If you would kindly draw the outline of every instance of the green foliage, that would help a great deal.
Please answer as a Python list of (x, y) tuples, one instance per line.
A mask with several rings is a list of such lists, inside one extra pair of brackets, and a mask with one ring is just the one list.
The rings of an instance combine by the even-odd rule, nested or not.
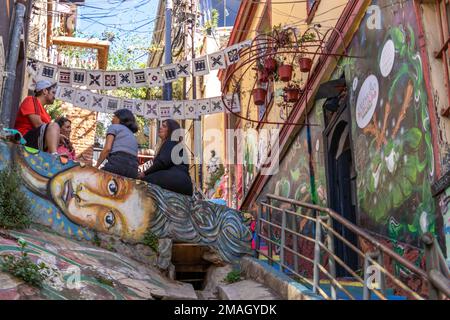
[(234, 270), (230, 272), (229, 272), (225, 278), (224, 281), (230, 284), (233, 283), (237, 282), (241, 280), (241, 271), (239, 270)]
[(209, 179), (207, 183), (206, 182), (207, 187), (209, 190), (214, 189), (216, 182), (221, 179), (225, 171), (223, 164), (220, 164), (218, 170), (212, 174), (211, 174)]
[(51, 105), (49, 105), (45, 106), (46, 111), (48, 112), (52, 120), (55, 120), (63, 115), (63, 113), (61, 109), (62, 103), (63, 102), (59, 100), (55, 100), (55, 102)]
[(99, 283), (112, 287), (114, 287), (114, 285), (113, 281), (99, 275), (96, 275), (95, 278)]
[(150, 247), (154, 252), (158, 252), (159, 238), (149, 230), (145, 233), (142, 243)]
[(211, 12), (211, 20), (206, 21), (204, 26), (207, 33), (207, 34), (211, 34), (213, 30), (214, 30), (218, 27), (219, 17), (219, 13), (217, 9), (213, 9)]
[(20, 190), (21, 182), (21, 177), (16, 167), (8, 167), (0, 172), (0, 227), (8, 229), (12, 228), (17, 229), (25, 228), (29, 226), (31, 222), (31, 207), (24, 193)]
[(21, 252), (21, 256), (17, 257), (13, 255), (6, 255), (1, 257), (2, 259), (0, 262), (0, 267), (3, 272), (7, 272), (18, 278), (34, 286), (38, 287), (42, 287), (42, 283), (49, 277), (49, 273), (50, 269), (45, 263), (35, 264), (28, 256), (26, 249), (27, 243), (23, 239), (19, 239), (18, 243), (20, 246)]
[(95, 232), (93, 237), (91, 241), (94, 245), (100, 247), (101, 245), (101, 239), (99, 238), (97, 233)]
[(298, 44), (300, 45), (305, 42), (307, 42), (314, 41), (316, 38), (316, 34), (312, 32), (308, 32), (301, 36), (298, 40)]
[(105, 126), (101, 121), (97, 121), (96, 126), (96, 134), (95, 132), (96, 138), (104, 138), (106, 134), (106, 130)]

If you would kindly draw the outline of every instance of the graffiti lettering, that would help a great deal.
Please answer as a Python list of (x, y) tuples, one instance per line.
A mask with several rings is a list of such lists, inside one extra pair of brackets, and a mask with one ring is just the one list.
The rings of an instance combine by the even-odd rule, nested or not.
[(367, 20), (367, 28), (370, 30), (381, 30), (382, 26), (381, 25), (381, 10), (379, 6), (377, 5), (370, 5), (367, 10), (367, 14), (370, 15)]
[(366, 269), (367, 278), (366, 283), (366, 284), (368, 288), (372, 290), (374, 289), (378, 289), (380, 288), (381, 278), (381, 273), (378, 266), (372, 265)]

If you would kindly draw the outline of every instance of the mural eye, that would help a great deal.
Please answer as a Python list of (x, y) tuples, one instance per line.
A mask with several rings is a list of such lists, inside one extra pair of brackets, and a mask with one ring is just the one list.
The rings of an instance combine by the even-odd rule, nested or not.
[(104, 217), (106, 227), (109, 229), (113, 227), (115, 223), (115, 216), (113, 212), (109, 211), (105, 216), (105, 219)]
[(116, 195), (118, 191), (118, 187), (117, 182), (113, 179), (108, 182), (108, 191), (110, 195)]

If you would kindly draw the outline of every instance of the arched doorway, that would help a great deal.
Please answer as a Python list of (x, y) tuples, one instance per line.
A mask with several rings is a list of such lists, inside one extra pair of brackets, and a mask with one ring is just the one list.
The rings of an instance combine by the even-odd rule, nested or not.
[[(329, 207), (351, 222), (357, 225), (356, 208), (356, 173), (353, 161), (350, 114), (346, 104), (336, 107), (324, 132), (325, 136), (327, 155), (326, 154), (327, 166), (328, 197)], [(336, 255), (355, 272), (358, 268), (358, 255), (342, 241), (335, 238), (334, 246)], [(340, 223), (333, 221), (333, 229), (340, 234), (344, 238), (357, 247), (357, 239), (356, 235)], [(348, 272), (336, 263), (336, 275), (339, 277), (349, 276)]]

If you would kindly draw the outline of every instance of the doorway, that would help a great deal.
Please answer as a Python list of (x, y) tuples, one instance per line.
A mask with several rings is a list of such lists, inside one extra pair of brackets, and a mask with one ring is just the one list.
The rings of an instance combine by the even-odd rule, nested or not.
[[(356, 173), (352, 154), (351, 129), (350, 114), (346, 104), (337, 107), (325, 131), (325, 136), (327, 155), (327, 171), (329, 207), (335, 211), (347, 220), (357, 225), (356, 208)], [(336, 255), (348, 266), (355, 272), (358, 268), (358, 255), (342, 241), (335, 237), (334, 247)], [(352, 244), (357, 247), (357, 239), (356, 235), (343, 225), (337, 221), (333, 221), (333, 227), (335, 231)], [(351, 275), (338, 264), (336, 264), (336, 277), (347, 277)]]

